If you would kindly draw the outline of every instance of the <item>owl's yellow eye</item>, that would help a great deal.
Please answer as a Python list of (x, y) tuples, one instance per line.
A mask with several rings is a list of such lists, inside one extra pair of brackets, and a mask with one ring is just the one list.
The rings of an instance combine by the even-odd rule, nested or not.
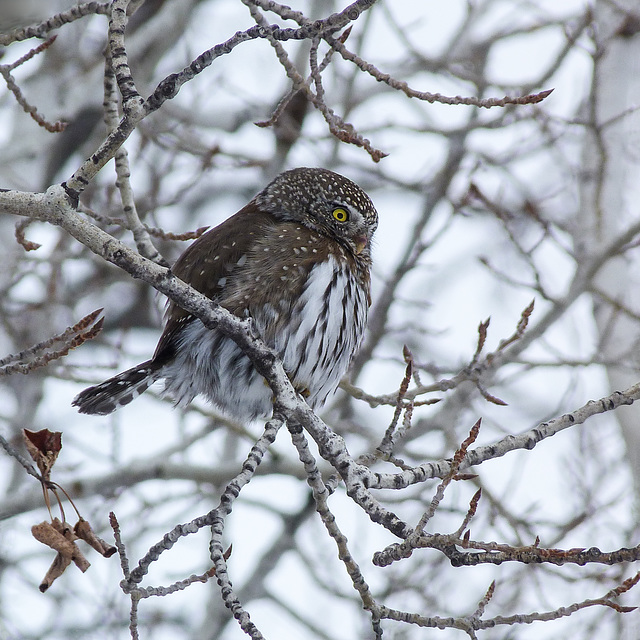
[(343, 208), (338, 207), (340, 208), (333, 209), (332, 214), (335, 220), (339, 222), (345, 222), (348, 220), (349, 216), (348, 212)]

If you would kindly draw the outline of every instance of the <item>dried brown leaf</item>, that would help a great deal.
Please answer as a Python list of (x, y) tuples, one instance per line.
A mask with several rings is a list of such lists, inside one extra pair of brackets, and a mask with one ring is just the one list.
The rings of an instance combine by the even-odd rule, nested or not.
[(58, 553), (55, 558), (39, 587), (39, 589), (42, 593), (46, 592), (55, 580), (62, 575), (71, 562), (71, 558)]
[(74, 527), (73, 531), (78, 538), (83, 540), (99, 553), (105, 557), (110, 557), (118, 551), (115, 546), (109, 544), (94, 533), (89, 523), (81, 517)]
[(90, 564), (75, 543), (78, 538), (68, 524), (56, 518), (51, 522), (43, 522), (32, 527), (32, 534), (36, 540), (57, 551), (57, 555), (39, 587), (40, 591), (44, 593), (57, 578), (61, 576), (72, 561), (83, 573), (89, 568)]
[(24, 441), (28, 452), (37, 465), (44, 480), (49, 481), (52, 468), (57, 458), (62, 446), (61, 442), (62, 432), (55, 432), (45, 429), (36, 432), (24, 429), (23, 434)]
[(35, 539), (55, 550), (71, 556), (71, 543), (63, 534), (58, 527), (54, 526), (51, 522), (46, 521), (32, 526), (32, 534)]

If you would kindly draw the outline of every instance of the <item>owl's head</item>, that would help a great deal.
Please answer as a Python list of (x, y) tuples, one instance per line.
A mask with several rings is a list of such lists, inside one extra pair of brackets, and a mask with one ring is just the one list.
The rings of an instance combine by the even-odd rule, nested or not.
[(279, 219), (299, 222), (310, 229), (337, 240), (355, 256), (366, 257), (370, 256), (370, 243), (378, 223), (378, 217), (375, 207), (366, 193), (352, 181), (341, 175), (325, 169), (311, 168), (298, 168), (284, 172), (274, 179), (256, 198), (261, 209), (268, 211)]

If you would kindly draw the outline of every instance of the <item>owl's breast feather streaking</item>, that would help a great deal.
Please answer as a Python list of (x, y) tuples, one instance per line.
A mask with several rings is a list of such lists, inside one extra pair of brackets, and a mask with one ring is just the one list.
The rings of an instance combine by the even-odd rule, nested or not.
[[(239, 317), (251, 317), (264, 341), (278, 353), (295, 388), (302, 393), (312, 408), (319, 408), (335, 389), (363, 339), (370, 297), (370, 242), (377, 225), (377, 212), (367, 195), (352, 181), (328, 170), (301, 168), (282, 173), (236, 215), (194, 241), (172, 268), (177, 276)], [(269, 416), (272, 410), (272, 392), (237, 345), (219, 331), (208, 329), (196, 318), (171, 302), (168, 307), (164, 330), (152, 359), (82, 392), (73, 401), (82, 413), (105, 415), (130, 402), (155, 381), (164, 378), (166, 392), (179, 405), (187, 404), (200, 393), (237, 420)]]

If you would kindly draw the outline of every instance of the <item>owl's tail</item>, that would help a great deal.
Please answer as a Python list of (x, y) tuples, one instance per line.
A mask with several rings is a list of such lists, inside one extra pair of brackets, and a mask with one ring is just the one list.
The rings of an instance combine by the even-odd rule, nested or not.
[(160, 377), (160, 367), (158, 363), (148, 360), (97, 385), (87, 388), (74, 398), (72, 405), (77, 406), (80, 413), (99, 415), (107, 415), (129, 403), (140, 395), (154, 382)]

